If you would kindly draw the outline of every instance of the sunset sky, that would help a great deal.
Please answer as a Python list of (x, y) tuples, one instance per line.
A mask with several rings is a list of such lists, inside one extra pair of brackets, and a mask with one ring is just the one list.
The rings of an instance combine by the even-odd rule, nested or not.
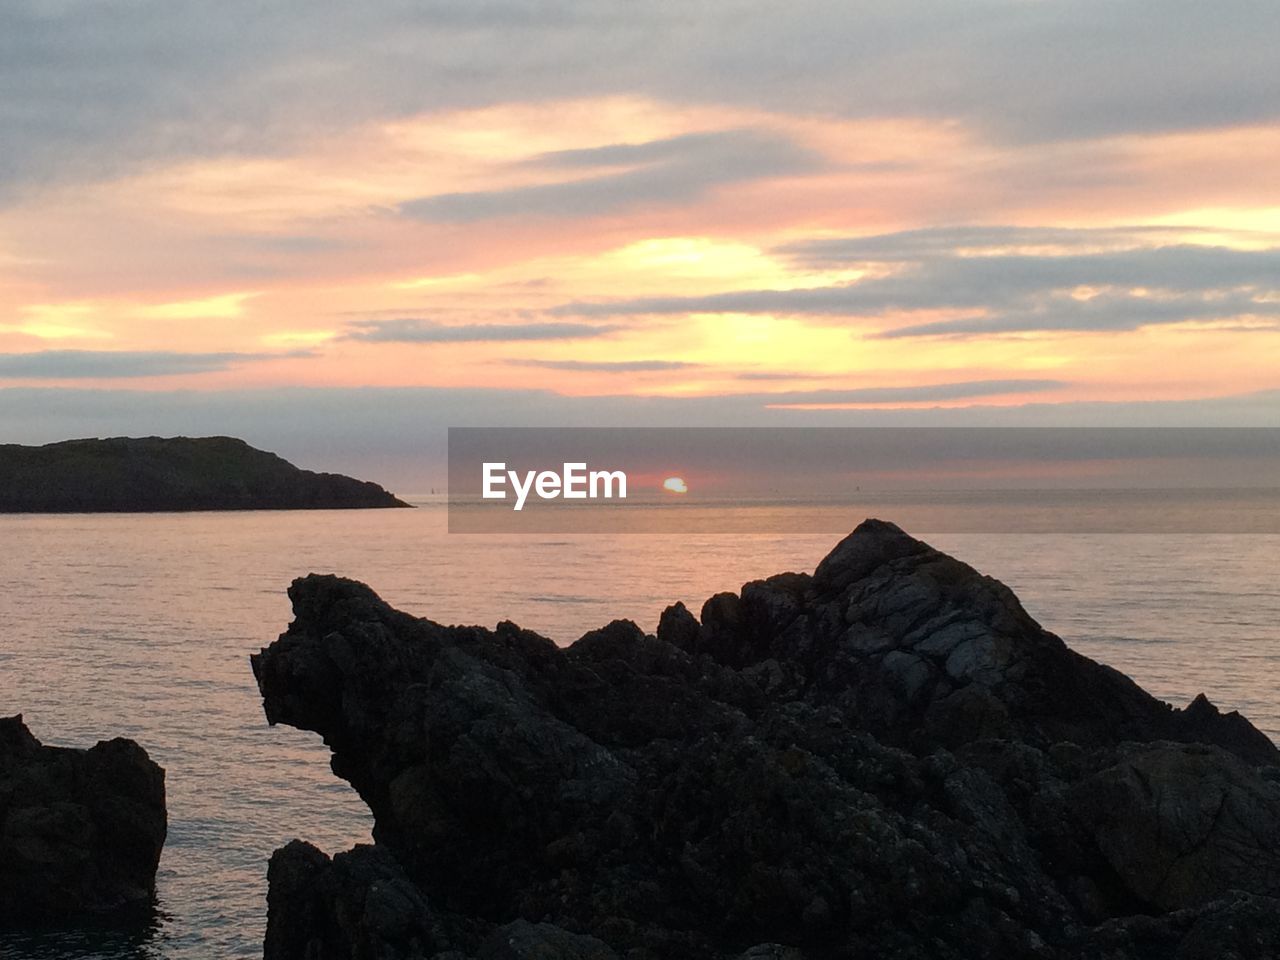
[(34, 442), (111, 433), (236, 433), (313, 466), (394, 462), (397, 446), (463, 423), (768, 423), (967, 422), (1280, 424), (1280, 7), (1271, 0), (974, 0), (965, 3), (712, 1), (706, 3), (328, 2), (13, 0), (0, 9), (0, 440)]

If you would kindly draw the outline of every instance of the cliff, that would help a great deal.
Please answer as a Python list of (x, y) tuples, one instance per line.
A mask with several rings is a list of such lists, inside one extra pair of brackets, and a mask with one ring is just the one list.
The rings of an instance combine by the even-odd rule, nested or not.
[(276, 455), (256, 449), (237, 439), (225, 437), (193, 438), (165, 438), (151, 437), (73, 440), (40, 446), (0, 445), (0, 512), (136, 512), (161, 511), (401, 507), (408, 506), (376, 484), (340, 475), (301, 470)]
[(112, 739), (85, 750), (44, 746), (27, 729), (20, 716), (0, 719), (0, 925), (65, 924), (89, 921), (145, 919), (154, 897), (156, 872), (167, 830), (163, 772), (133, 740)]
[(1222, 714), (1204, 697), (1176, 711), (1117, 672), (1077, 654), (1035, 622), (1006, 587), (883, 522), (869, 520), (836, 547), (813, 574), (782, 574), (709, 599), (696, 618), (680, 604), (663, 612), (656, 637), (618, 620), (564, 648), (516, 626), (448, 627), (395, 611), (362, 583), (311, 575), (289, 588), (296, 618), (286, 633), (252, 660), (268, 720), (319, 732), (332, 750), (332, 770), (354, 785), (375, 815), (374, 844), (332, 857), (296, 840), (271, 859), (267, 958), (379, 957), (788, 958), (1264, 958), (1280, 953), (1280, 753), (1239, 714)]

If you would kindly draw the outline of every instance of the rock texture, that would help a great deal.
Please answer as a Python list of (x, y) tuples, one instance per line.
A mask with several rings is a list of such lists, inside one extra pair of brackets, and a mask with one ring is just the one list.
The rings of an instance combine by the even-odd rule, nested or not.
[(656, 637), (619, 620), (565, 648), (507, 622), (496, 628), (446, 627), (393, 610), (362, 584), (329, 576), (300, 578), (290, 589), (296, 619), (283, 636), (252, 659), (268, 720), (319, 732), (331, 748), (334, 772), (354, 785), (375, 815), (374, 845), (332, 858), (295, 840), (272, 858), (267, 959), (343, 957), (836, 958), (1261, 958), (1276, 955), (1280, 931), (1280, 752), (1240, 715), (1222, 714), (1203, 698), (1177, 711), (1109, 668), (1074, 653), (1029, 617), (1009, 589), (883, 522), (868, 521), (836, 547), (812, 575), (784, 574), (709, 599), (696, 618), (679, 603), (663, 612)]
[(61, 925), (85, 921), (144, 919), (153, 900), (156, 871), (167, 831), (163, 772), (133, 740), (113, 739), (84, 750), (44, 746), (28, 731), (20, 716), (0, 719), (0, 923), (7, 926), (37, 924)]
[(40, 446), (0, 444), (0, 512), (111, 512), (408, 507), (377, 484), (340, 475), (302, 470), (279, 457), (230, 437), (184, 438), (149, 437), (74, 440)]

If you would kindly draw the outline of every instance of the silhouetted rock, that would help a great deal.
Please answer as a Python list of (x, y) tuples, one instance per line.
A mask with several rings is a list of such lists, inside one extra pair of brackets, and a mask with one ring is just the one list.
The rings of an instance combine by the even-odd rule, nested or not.
[(296, 840), (272, 854), (268, 870), (269, 890), (268, 899), (269, 925), (265, 943), (266, 957), (316, 960), (329, 957), (356, 960), (367, 958), (429, 956), (436, 953), (440, 938), (432, 931), (433, 919), (423, 896), (386, 851), (363, 844), (332, 859), (310, 844)]
[(148, 437), (74, 440), (39, 446), (0, 444), (0, 512), (117, 512), (408, 507), (377, 484), (340, 475), (302, 470), (276, 455), (253, 448), (241, 440), (225, 437), (193, 438)]
[(533, 924), (521, 919), (498, 929), (481, 944), (477, 960), (617, 960), (617, 954), (597, 938), (570, 933), (550, 923)]
[(0, 922), (8, 926), (34, 924), (69, 924), (91, 919), (144, 920), (154, 895), (156, 871), (166, 834), (164, 772), (133, 740), (113, 739), (84, 750), (44, 746), (28, 731), (20, 716), (0, 719)]
[(1103, 855), (1134, 896), (1167, 911), (1200, 904), (1232, 888), (1280, 896), (1280, 784), (1259, 779), (1253, 770), (1220, 749), (1208, 746), (1161, 743), (1123, 748), (1117, 763), (1073, 786), (1071, 796), (1077, 815), (1090, 831)]
[[(663, 613), (656, 638), (618, 620), (565, 648), (516, 626), (446, 627), (392, 610), (362, 583), (314, 574), (291, 585), (296, 620), (253, 663), (268, 719), (320, 732), (333, 751), (333, 771), (353, 784), (375, 814), (374, 839), (394, 885), (411, 882), (422, 902), (406, 897), (401, 929), (430, 929), (432, 940), (388, 946), (378, 957), (574, 956), (760, 958), (1192, 957), (1217, 935), (1243, 958), (1264, 957), (1280, 935), (1279, 753), (1249, 722), (1199, 701), (1179, 712), (1116, 672), (1075, 653), (1032, 620), (1007, 588), (885, 523), (868, 520), (809, 575), (784, 574), (708, 600), (698, 621), (680, 604)], [(362, 916), (371, 885), (330, 881), (328, 900), (279, 879), (274, 860), (267, 958), (344, 956), (351, 936), (325, 935), (304, 954), (297, 925), (278, 918), (313, 908), (329, 916)], [(525, 953), (493, 954), (501, 942)]]

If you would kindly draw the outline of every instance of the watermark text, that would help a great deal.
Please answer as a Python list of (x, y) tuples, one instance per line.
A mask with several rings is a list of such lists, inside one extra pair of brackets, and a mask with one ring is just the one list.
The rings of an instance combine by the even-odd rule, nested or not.
[(557, 499), (625, 499), (627, 495), (627, 474), (620, 470), (588, 470), (586, 462), (563, 462), (561, 472), (550, 470), (521, 472), (508, 469), (506, 462), (484, 462), (482, 466), (482, 499), (508, 499), (508, 484), (514, 494), (513, 510), (521, 512), (531, 492), (543, 500)]

